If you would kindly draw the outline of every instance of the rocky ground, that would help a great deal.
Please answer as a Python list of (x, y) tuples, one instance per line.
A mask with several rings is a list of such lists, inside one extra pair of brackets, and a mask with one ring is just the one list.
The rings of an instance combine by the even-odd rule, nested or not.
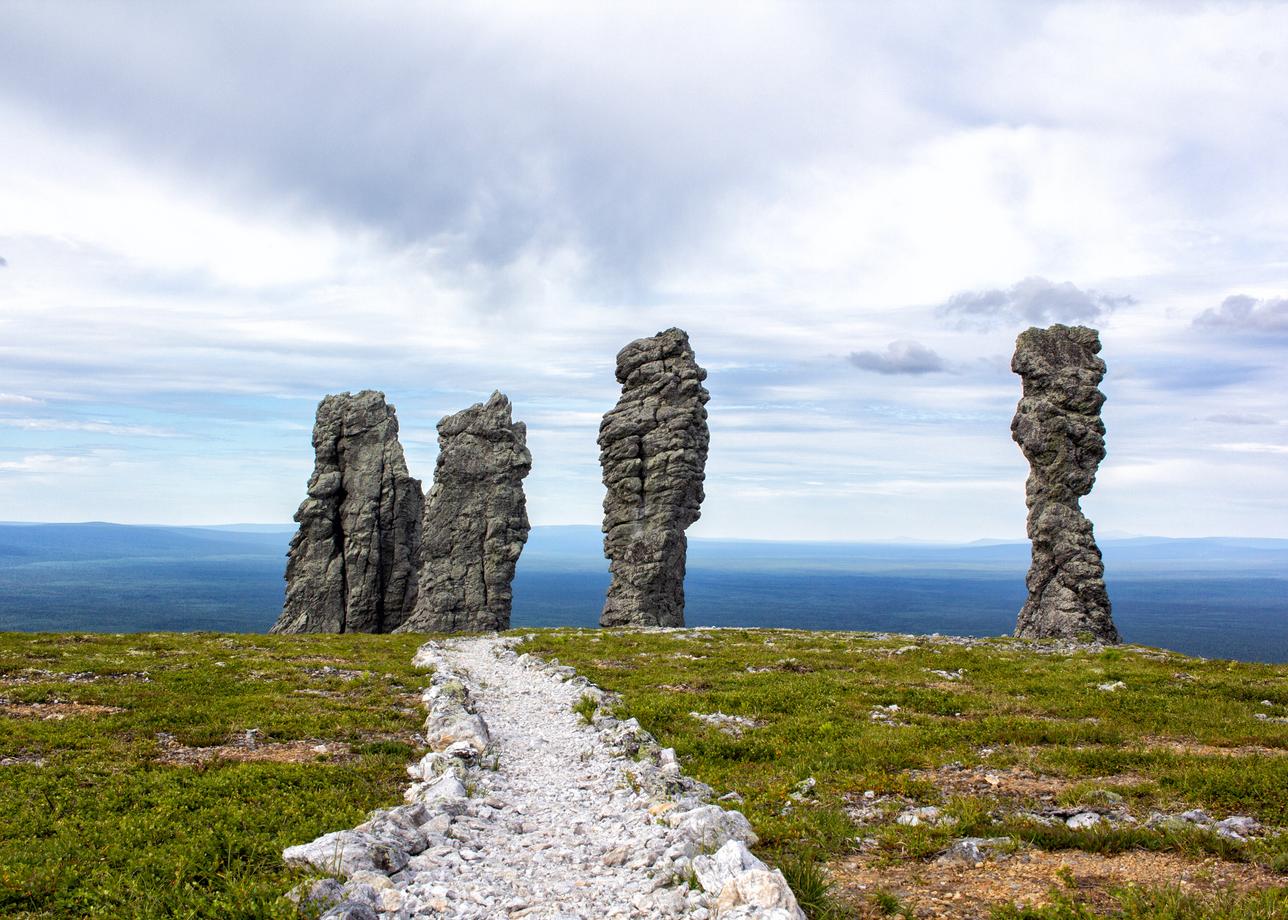
[(425, 735), (432, 752), (408, 770), (415, 781), (406, 792), (406, 805), (376, 813), (364, 824), (285, 850), (286, 861), (333, 875), (295, 892), (304, 909), (332, 920), (385, 917), (536, 918), (751, 918), (804, 920), (781, 873), (769, 869), (746, 848), (757, 839), (742, 814), (711, 803), (711, 789), (681, 775), (673, 750), (660, 748), (633, 719), (620, 721), (605, 711), (605, 694), (566, 668), (513, 652), (506, 639), (476, 638), (423, 646), (416, 661), (435, 670), (424, 699), (430, 710)]

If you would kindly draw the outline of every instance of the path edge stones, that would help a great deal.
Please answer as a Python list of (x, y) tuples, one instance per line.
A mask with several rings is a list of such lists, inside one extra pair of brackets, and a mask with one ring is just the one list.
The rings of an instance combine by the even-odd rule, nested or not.
[[(320, 914), (322, 920), (378, 920), (381, 914), (398, 916), (402, 906), (399, 876), (411, 858), (434, 845), (454, 844), (447, 832), (453, 818), (467, 809), (471, 775), (497, 756), (484, 718), (475, 711), (468, 678), (449, 662), (450, 645), (465, 640), (429, 641), (417, 649), (412, 666), (432, 670), (420, 700), (428, 711), (424, 727), (429, 752), (406, 770), (413, 781), (404, 792), (405, 805), (375, 810), (357, 827), (325, 834), (308, 843), (285, 848), (284, 862), (325, 874), (325, 878), (301, 884), (286, 895), (307, 914)], [(780, 870), (770, 868), (747, 848), (758, 840), (744, 814), (712, 803), (714, 789), (682, 773), (673, 748), (664, 748), (635, 718), (617, 719), (608, 710), (620, 699), (560, 662), (513, 650), (528, 637), (492, 635), (492, 655), (577, 687), (597, 704), (588, 724), (634, 784), (655, 800), (650, 813), (681, 833), (693, 844), (673, 864), (674, 882), (695, 884), (709, 896), (712, 920), (807, 920)]]

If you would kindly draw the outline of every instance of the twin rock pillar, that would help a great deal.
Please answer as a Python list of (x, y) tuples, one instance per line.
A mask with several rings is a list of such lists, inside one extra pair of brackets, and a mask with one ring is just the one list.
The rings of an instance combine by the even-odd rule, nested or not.
[(1027, 578), (1028, 598), (1019, 615), (1015, 636), (1027, 638), (1090, 638), (1111, 644), (1121, 641), (1111, 615), (1101, 554), (1094, 540), (1092, 524), (1080, 510), (1080, 498), (1091, 491), (1098, 466), (1105, 455), (1105, 428), (1099, 414), (1105, 398), (1099, 387), (1106, 369), (1097, 332), (1088, 327), (1055, 325), (1046, 329), (1032, 328), (1019, 335), (1011, 369), (1023, 379), (1023, 394), (1012, 423), (1012, 434), (1031, 466), (1026, 488), (1027, 531), (1032, 544), (1032, 562)]
[(602, 626), (684, 626), (685, 529), (699, 518), (708, 445), (706, 371), (697, 364), (685, 331), (673, 328), (626, 345), (617, 355), (616, 378), (623, 385), (620, 400), (602, 421), (598, 439), (606, 495), (604, 501), (604, 547), (612, 578), (600, 620)]
[(272, 633), (495, 630), (509, 628), (512, 577), (529, 529), (522, 483), (531, 466), (523, 423), (512, 423), (509, 399), (495, 392), (489, 401), (443, 419), (438, 426), (440, 450), (433, 487), (426, 500), (419, 481), (408, 475), (394, 409), (378, 391), (328, 396), (319, 404), (313, 438), (316, 458), (307, 496), (294, 517), (301, 526), (289, 545), (286, 602)]

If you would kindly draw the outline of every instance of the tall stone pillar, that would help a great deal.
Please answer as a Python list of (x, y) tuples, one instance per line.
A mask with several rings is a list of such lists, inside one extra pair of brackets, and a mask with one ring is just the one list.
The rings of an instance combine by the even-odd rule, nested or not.
[(530, 473), (532, 459), (526, 445), (526, 425), (512, 421), (510, 402), (502, 393), (494, 392), (489, 400), (442, 419), (438, 426), (440, 451), (432, 487), (426, 499), (418, 596), (415, 610), (398, 631), (488, 631), (509, 629), (512, 597), (511, 585), (516, 565), (530, 530), (522, 481)]
[(398, 436), (398, 424), (394, 407), (387, 404), (383, 393), (368, 390), (327, 396), (319, 403), (313, 435), (315, 465), (306, 497), (293, 518), (300, 526), (289, 547), (286, 574), (286, 597), (282, 612), (271, 633), (336, 632), (388, 632), (399, 626), (414, 607), (423, 497), (420, 482), (409, 475)]
[(1055, 325), (1046, 329), (1031, 328), (1019, 335), (1011, 369), (1022, 377), (1024, 391), (1012, 423), (1012, 434), (1031, 466), (1026, 488), (1027, 531), (1032, 544), (1032, 562), (1027, 578), (1028, 598), (1019, 615), (1015, 635), (1027, 638), (1091, 638), (1112, 644), (1121, 641), (1111, 615), (1101, 554), (1094, 538), (1092, 525), (1080, 508), (1080, 498), (1091, 491), (1098, 466), (1105, 455), (1104, 426), (1099, 414), (1105, 398), (1099, 387), (1107, 367), (1097, 353), (1102, 349), (1096, 329)]
[(630, 343), (617, 354), (616, 379), (623, 385), (620, 400), (602, 421), (598, 440), (606, 494), (604, 501), (604, 550), (613, 576), (599, 623), (604, 626), (684, 626), (684, 582), (687, 542), (684, 530), (699, 518), (708, 445), (706, 371), (697, 364), (685, 331), (674, 328)]

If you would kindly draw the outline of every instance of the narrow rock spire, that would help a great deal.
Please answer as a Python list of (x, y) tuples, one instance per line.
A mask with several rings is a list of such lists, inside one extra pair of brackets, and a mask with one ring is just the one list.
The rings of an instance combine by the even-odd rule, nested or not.
[(1094, 538), (1092, 525), (1080, 508), (1080, 498), (1091, 491), (1098, 466), (1105, 456), (1104, 426), (1099, 414), (1105, 398), (1099, 387), (1107, 367), (1097, 353), (1102, 349), (1097, 330), (1056, 324), (1046, 329), (1031, 328), (1019, 335), (1011, 369), (1022, 377), (1024, 391), (1012, 423), (1012, 434), (1032, 467), (1026, 485), (1027, 531), (1032, 544), (1032, 562), (1027, 578), (1028, 598), (1019, 615), (1015, 635), (1026, 638), (1091, 638), (1112, 644), (1121, 641), (1111, 615), (1101, 554)]
[(423, 498), (420, 482), (409, 475), (398, 436), (398, 424), (394, 407), (386, 403), (384, 393), (369, 390), (326, 396), (319, 405), (313, 435), (315, 465), (306, 497), (293, 518), (300, 526), (290, 545), (286, 574), (286, 600), (281, 614), (271, 633), (335, 632), (389, 632), (401, 624), (414, 605)]
[(710, 393), (701, 385), (707, 374), (696, 362), (686, 332), (673, 328), (629, 344), (617, 354), (616, 377), (623, 388), (617, 405), (602, 420), (598, 441), (606, 495), (604, 502), (604, 550), (613, 576), (599, 623), (604, 626), (684, 626), (684, 582), (687, 542), (684, 530), (699, 518), (709, 440), (706, 405)]
[(442, 419), (438, 425), (440, 451), (432, 487), (426, 499), (418, 600), (414, 611), (399, 631), (485, 631), (509, 629), (512, 597), (511, 586), (515, 568), (530, 529), (522, 480), (530, 473), (532, 458), (526, 446), (526, 425), (512, 421), (511, 404), (505, 395), (495, 391), (489, 400)]

